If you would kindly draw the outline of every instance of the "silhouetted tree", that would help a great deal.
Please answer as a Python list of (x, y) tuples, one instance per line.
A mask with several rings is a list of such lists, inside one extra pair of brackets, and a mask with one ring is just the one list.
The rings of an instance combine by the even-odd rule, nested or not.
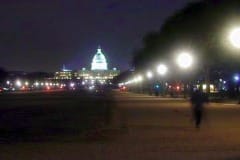
[(0, 67), (0, 85), (2, 82), (3, 84), (8, 75), (8, 73), (5, 69)]
[(226, 46), (228, 39), (227, 31), (235, 22), (240, 21), (235, 17), (240, 15), (240, 0), (206, 0), (188, 4), (186, 7), (167, 19), (166, 21), (158, 32), (152, 32), (146, 35), (143, 39), (143, 47), (135, 52), (132, 64), (138, 69), (154, 64), (154, 65), (163, 58), (173, 59), (174, 55), (178, 51), (186, 48), (191, 49), (197, 58), (198, 64), (200, 70), (207, 67), (212, 68), (212, 67), (221, 69), (223, 66), (232, 69), (239, 65), (238, 61), (240, 54), (233, 55), (234, 50)]
[[(146, 35), (143, 39), (143, 48), (136, 51), (132, 62), (136, 69), (136, 70), (140, 70), (149, 66), (155, 67), (158, 62), (168, 58), (174, 69), (175, 63), (174, 63), (177, 52), (184, 50), (190, 50), (194, 54), (196, 60), (194, 65), (199, 74), (205, 74), (205, 80), (209, 85), (210, 79), (211, 71), (220, 70), (225, 70), (232, 71), (236, 69), (240, 66), (239, 60), (240, 54), (235, 54), (236, 50), (235, 51), (229, 42), (229, 30), (235, 23), (239, 25), (240, 5), (240, 0), (206, 0), (204, 1), (196, 2), (188, 4), (187, 6), (170, 17), (165, 22), (158, 32), (152, 32)], [(178, 73), (177, 67), (175, 67), (175, 73)]]
[(129, 70), (121, 72), (118, 76), (114, 77), (112, 82), (116, 85), (119, 83), (126, 81), (128, 77), (129, 78), (132, 74), (133, 76), (133, 71)]

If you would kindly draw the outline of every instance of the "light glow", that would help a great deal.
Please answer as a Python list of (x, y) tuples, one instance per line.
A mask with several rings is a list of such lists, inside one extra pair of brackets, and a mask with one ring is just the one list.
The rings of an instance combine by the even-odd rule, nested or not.
[(70, 87), (74, 87), (76, 85), (74, 83), (70, 83)]
[(234, 78), (235, 81), (238, 82), (240, 78), (239, 77), (238, 75), (235, 75)]
[(140, 82), (144, 79), (143, 78), (140, 74), (137, 78), (137, 81)]
[(234, 28), (230, 33), (229, 35), (229, 39), (231, 43), (235, 48), (240, 49), (240, 27), (236, 28)]
[(151, 71), (148, 71), (146, 74), (146, 75), (150, 80), (153, 76), (153, 75)]
[(185, 69), (190, 67), (191, 66), (193, 62), (193, 58), (192, 57), (189, 53), (185, 52), (182, 52), (182, 54), (181, 52), (177, 58), (177, 63), (180, 67)]
[(19, 80), (16, 81), (16, 86), (21, 87), (22, 86), (22, 82)]
[(207, 85), (205, 84), (203, 84), (202, 87), (203, 90), (206, 90), (207, 89)]
[(160, 64), (157, 68), (157, 72), (161, 75), (165, 75), (166, 74), (168, 69), (167, 69), (166, 65), (162, 64)]

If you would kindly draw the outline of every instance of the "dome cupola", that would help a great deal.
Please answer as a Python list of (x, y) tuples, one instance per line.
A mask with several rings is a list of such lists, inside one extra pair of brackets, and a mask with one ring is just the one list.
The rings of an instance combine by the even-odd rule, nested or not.
[(107, 70), (107, 62), (105, 57), (103, 53), (102, 52), (100, 45), (97, 50), (97, 53), (94, 55), (91, 66), (91, 70)]

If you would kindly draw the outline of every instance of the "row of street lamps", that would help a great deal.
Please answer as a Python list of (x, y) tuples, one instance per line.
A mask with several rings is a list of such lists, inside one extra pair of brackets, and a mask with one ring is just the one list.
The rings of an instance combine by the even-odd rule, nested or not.
[[(192, 52), (188, 51), (183, 51), (179, 53), (176, 59), (176, 62), (179, 67), (183, 69), (186, 69), (191, 68), (194, 62), (194, 58)], [(232, 46), (237, 49), (240, 49), (240, 27), (236, 27), (231, 30), (230, 31), (228, 34), (228, 39)], [(120, 86), (124, 85), (128, 85), (133, 83), (137, 83), (143, 81), (145, 76), (146, 76), (147, 79), (152, 79), (154, 75), (152, 71), (147, 71), (144, 77), (143, 74), (140, 74), (129, 80), (125, 82), (119, 83)], [(156, 70), (159, 75), (164, 76), (168, 71), (168, 66), (162, 63), (157, 66)], [(206, 76), (205, 79), (207, 82), (207, 75), (204, 76)], [(206, 72), (205, 74), (207, 74)]]
[[(193, 55), (189, 52), (184, 51), (179, 54), (176, 61), (179, 67), (183, 68), (181, 69), (186, 69), (192, 66), (194, 60), (193, 59)], [(140, 82), (144, 80), (144, 78), (146, 75), (146, 78), (151, 79), (154, 77), (153, 71), (149, 71), (151, 70), (147, 71), (144, 77), (143, 74), (140, 74), (136, 76), (130, 80), (127, 81), (119, 84), (120, 86), (124, 85), (128, 85), (134, 83)], [(159, 64), (156, 68), (156, 72), (161, 76), (167, 75), (168, 69), (167, 65), (163, 64)]]

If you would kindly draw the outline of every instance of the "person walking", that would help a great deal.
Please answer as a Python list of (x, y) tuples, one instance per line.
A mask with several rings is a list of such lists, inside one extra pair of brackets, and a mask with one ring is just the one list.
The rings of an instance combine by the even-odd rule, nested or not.
[(207, 94), (203, 93), (201, 90), (197, 89), (197, 90), (193, 92), (190, 100), (191, 100), (193, 115), (195, 122), (195, 127), (198, 128), (199, 128), (201, 123), (203, 114), (204, 106), (205, 103), (208, 103), (208, 98)]

